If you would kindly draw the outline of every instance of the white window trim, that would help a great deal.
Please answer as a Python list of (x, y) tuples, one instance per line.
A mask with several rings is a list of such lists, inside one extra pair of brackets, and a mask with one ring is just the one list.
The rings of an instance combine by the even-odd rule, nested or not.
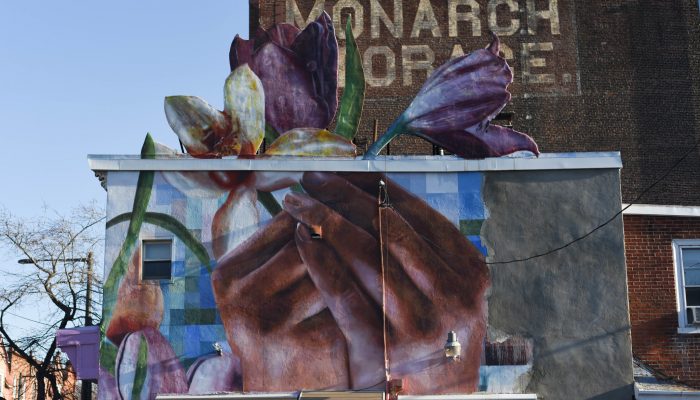
[(700, 239), (677, 239), (672, 241), (673, 247), (673, 253), (675, 277), (675, 286), (677, 303), (678, 325), (678, 334), (700, 334), (700, 326), (689, 326), (687, 319), (687, 314), (685, 300), (685, 286), (683, 269), (681, 257), (681, 248), (688, 247), (700, 247)]
[[(147, 238), (140, 238), (141, 243), (140, 244), (141, 258), (139, 267), (139, 283), (144, 284), (152, 284), (162, 282), (172, 282), (173, 277), (172, 274), (172, 266), (174, 262), (175, 248), (175, 241), (173, 237), (151, 237)], [(148, 242), (170, 242), (171, 246), (170, 254), (171, 270), (171, 275), (170, 279), (148, 279), (144, 280), (142, 276), (143, 270), (143, 266), (145, 258), (145, 252), (144, 243)]]

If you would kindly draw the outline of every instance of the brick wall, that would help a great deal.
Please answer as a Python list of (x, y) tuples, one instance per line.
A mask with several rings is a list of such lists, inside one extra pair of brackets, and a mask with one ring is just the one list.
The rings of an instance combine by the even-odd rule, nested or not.
[[(517, 52), (511, 63), (517, 75), (511, 89), (515, 98), (505, 111), (513, 112), (513, 128), (529, 133), (545, 152), (596, 151), (621, 151), (623, 159), (622, 182), (623, 201), (629, 202), (657, 178), (700, 137), (700, 23), (697, 1), (633, 0), (557, 0), (561, 22), (561, 33), (555, 36), (540, 32), (533, 36), (522, 30), (501, 38)], [(393, 89), (369, 88), (359, 136), (359, 151), (371, 139), (375, 119), (381, 134), (407, 105), (422, 83), (418, 73), (411, 86)], [(522, 75), (524, 65), (517, 53), (518, 44), (525, 41), (555, 42), (554, 51), (536, 53), (555, 69), (534, 68), (539, 72), (575, 72), (578, 77), (579, 90), (545, 93), (535, 85), (525, 85)], [(660, 184), (642, 199), (643, 204), (700, 205), (700, 174), (696, 172), (700, 161), (700, 148), (694, 153)], [(365, 31), (358, 41), (360, 47), (385, 44), (396, 49), (396, 40), (409, 45), (425, 41), (408, 37), (418, 0), (403, 0), (406, 35), (401, 39), (393, 39), (383, 30), (381, 39), (368, 39), (369, 0), (357, 0), (365, 9)], [(286, 0), (251, 0), (251, 30), (261, 22), (266, 26), (275, 21), (284, 21)], [(454, 38), (446, 37), (444, 21), (448, 0), (430, 0), (443, 32), (442, 36), (429, 41), (436, 54), (436, 65), (442, 61), (441, 55), (449, 54)], [(467, 52), (485, 45), (487, 41), (487, 5), (493, 1), (477, 0), (481, 7), (481, 36), (471, 36), (464, 25), (459, 25), (459, 40)], [(392, 144), (392, 154), (429, 154), (433, 147), (417, 138), (402, 138)], [(517, 0), (520, 11), (507, 15), (520, 18), (521, 28), (528, 24), (526, 12), (528, 1)], [(307, 15), (317, 0), (294, 0), (303, 16)], [(394, 0), (379, 0), (385, 10), (393, 10)], [(554, 0), (537, 0), (534, 4), (541, 10)], [(338, 0), (326, 0), (326, 10), (330, 12)], [(577, 64), (576, 71), (569, 71), (572, 60)], [(559, 85), (562, 78), (560, 73), (556, 77)], [(548, 27), (544, 21), (539, 28)]]
[(700, 239), (700, 218), (625, 215), (624, 220), (625, 238), (633, 351), (636, 357), (657, 371), (669, 377), (700, 388), (700, 334), (677, 334), (678, 318), (676, 311), (676, 301), (672, 244), (672, 239)]

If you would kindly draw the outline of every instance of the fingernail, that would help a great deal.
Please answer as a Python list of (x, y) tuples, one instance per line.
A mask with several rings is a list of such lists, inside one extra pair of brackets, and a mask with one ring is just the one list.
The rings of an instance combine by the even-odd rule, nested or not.
[(294, 208), (298, 208), (302, 206), (302, 201), (301, 197), (298, 193), (292, 192), (290, 192), (285, 196), (284, 200), (284, 204), (285, 208), (290, 207)]
[(296, 236), (298, 241), (302, 243), (306, 243), (311, 241), (311, 237), (307, 226), (301, 223), (297, 223), (296, 232)]
[(314, 172), (308, 172), (303, 175), (302, 180), (302, 186), (308, 187), (309, 186), (321, 188), (327, 184), (327, 180), (324, 173)]

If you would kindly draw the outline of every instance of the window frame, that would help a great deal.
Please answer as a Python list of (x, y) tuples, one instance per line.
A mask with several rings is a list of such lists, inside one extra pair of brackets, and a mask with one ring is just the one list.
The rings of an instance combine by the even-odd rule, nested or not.
[(682, 250), (686, 248), (696, 248), (700, 249), (700, 239), (676, 239), (672, 241), (673, 247), (673, 254), (676, 296), (677, 302), (678, 324), (678, 333), (685, 334), (700, 334), (700, 325), (691, 325), (687, 319), (687, 309), (685, 295), (685, 281), (684, 268), (682, 260)]
[[(164, 282), (172, 282), (172, 273), (174, 253), (174, 241), (172, 237), (161, 237), (159, 238), (146, 238), (142, 239), (140, 244), (141, 248), (141, 258), (139, 268), (139, 282), (144, 284)], [(166, 261), (164, 260), (146, 260), (146, 254), (145, 249), (146, 245), (153, 243), (170, 243), (170, 278), (144, 279), (143, 274), (146, 261)]]

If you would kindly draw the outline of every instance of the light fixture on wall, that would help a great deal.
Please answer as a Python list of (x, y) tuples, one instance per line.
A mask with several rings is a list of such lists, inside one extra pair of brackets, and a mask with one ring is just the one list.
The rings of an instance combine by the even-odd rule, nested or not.
[(460, 359), (461, 349), (461, 345), (457, 338), (456, 332), (451, 330), (448, 334), (447, 340), (444, 346), (444, 350), (446, 358), (453, 361)]

